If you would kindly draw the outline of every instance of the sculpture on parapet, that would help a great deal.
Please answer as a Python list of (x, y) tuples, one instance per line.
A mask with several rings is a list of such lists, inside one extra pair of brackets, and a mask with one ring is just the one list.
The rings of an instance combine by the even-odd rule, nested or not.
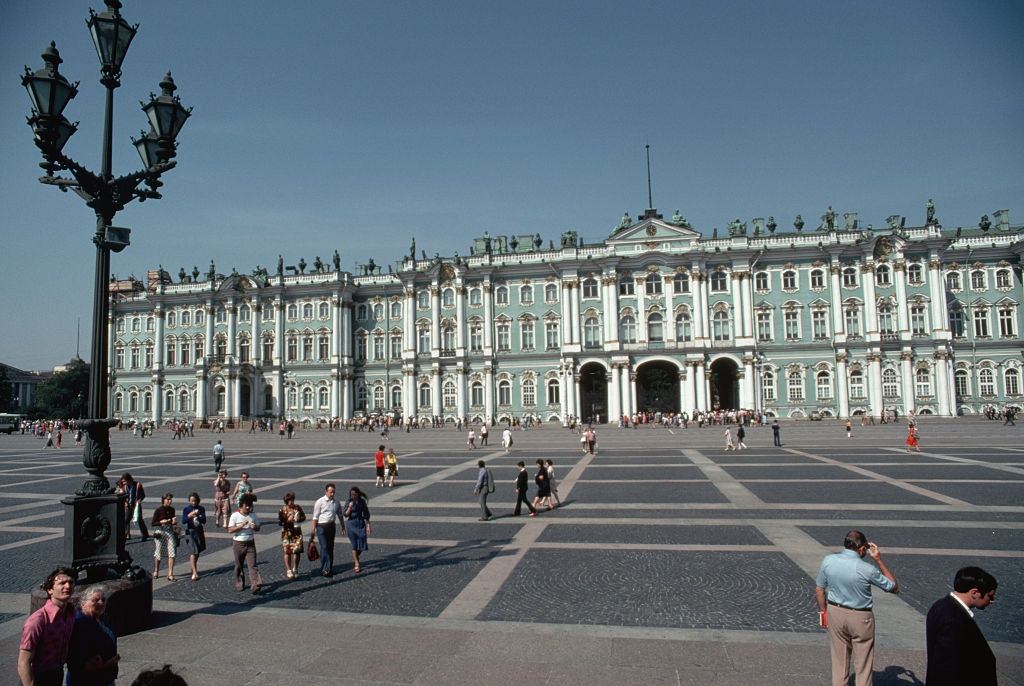
[(834, 231), (836, 226), (836, 214), (831, 205), (829, 205), (825, 214), (822, 215), (822, 224), (820, 228), (827, 231)]
[(366, 266), (366, 275), (373, 275), (377, 267), (373, 258), (371, 257), (369, 261)]
[(216, 270), (215, 265), (213, 260), (211, 260), (209, 268), (207, 274), (207, 281), (211, 281), (215, 280), (216, 276)]
[(728, 235), (731, 237), (745, 235), (746, 233), (746, 224), (737, 218), (728, 225)]
[(534, 249), (537, 251), (541, 250), (543, 243), (542, 239), (539, 233), (536, 233), (534, 239)]
[(775, 221), (773, 216), (770, 216), (767, 223), (766, 227), (769, 233), (772, 234), (774, 233), (777, 227), (777, 222)]
[(415, 257), (416, 243), (414, 236), (411, 241), (409, 256), (411, 260), (415, 261)]
[(931, 226), (936, 225), (937, 221), (935, 215), (935, 206), (933, 201), (930, 197), (926, 204), (926, 225)]
[(689, 226), (688, 221), (683, 217), (678, 209), (677, 209), (673, 215), (670, 222), (678, 226)]
[(255, 269), (251, 272), (253, 276), (264, 281), (268, 278), (268, 270), (260, 265), (257, 265)]
[(284, 263), (283, 258), (281, 254), (279, 254), (277, 265), (277, 276), (284, 276)]
[(512, 252), (516, 252), (519, 244), (517, 237), (514, 234), (509, 242), (509, 247), (511, 248)]
[(619, 224), (617, 225), (616, 230), (620, 230), (630, 226), (633, 223), (628, 212), (625, 212)]
[(188, 275), (187, 274), (183, 267), (181, 267), (178, 274), (179, 278), (179, 281), (183, 283), (185, 282)]
[(193, 278), (193, 282), (197, 282), (199, 278), (200, 274), (200, 271), (197, 266), (194, 265), (193, 269), (191, 273)]
[(793, 224), (794, 227), (797, 232), (802, 232), (803, 226), (804, 228), (805, 223), (800, 214), (797, 214)]
[(991, 227), (991, 223), (987, 214), (981, 216), (978, 226), (983, 232), (987, 232)]
[(339, 251), (335, 248), (332, 259), (335, 271), (341, 271), (341, 257)]
[(314, 273), (322, 273), (324, 270), (324, 264), (321, 259), (319, 255), (316, 255), (314, 262)]
[(299, 261), (298, 266), (300, 274), (305, 274), (305, 270), (307, 266), (307, 264), (304, 258), (303, 256)]
[(485, 231), (483, 236), (484, 246), (485, 253), (489, 255), (492, 253), (491, 237), (489, 236), (489, 232)]

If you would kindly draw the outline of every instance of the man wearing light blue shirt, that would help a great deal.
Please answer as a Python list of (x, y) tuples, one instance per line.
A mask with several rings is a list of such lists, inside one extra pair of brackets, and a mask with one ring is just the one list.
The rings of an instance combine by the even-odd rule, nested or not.
[[(896, 577), (882, 560), (877, 544), (870, 543), (862, 532), (853, 529), (846, 534), (843, 551), (825, 556), (816, 579), (816, 595), (822, 626), (827, 628), (831, 641), (832, 682), (834, 686), (847, 686), (851, 654), (854, 661), (857, 686), (870, 686), (873, 682), (873, 653), (875, 628), (872, 610), (873, 604), (871, 585), (876, 586), (887, 592), (897, 593), (899, 589)], [(865, 554), (869, 555), (878, 567), (863, 560)]]

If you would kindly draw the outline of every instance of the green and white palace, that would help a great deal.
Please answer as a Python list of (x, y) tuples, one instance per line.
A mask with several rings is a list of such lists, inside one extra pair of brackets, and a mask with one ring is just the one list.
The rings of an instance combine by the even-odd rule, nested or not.
[(569, 415), (601, 423), (640, 411), (685, 411), (744, 408), (783, 418), (844, 417), (893, 411), (949, 416), (1022, 406), (1021, 277), (1024, 226), (1011, 226), (1007, 210), (984, 216), (976, 227), (941, 227), (929, 200), (925, 225), (908, 227), (902, 216), (889, 217), (885, 230), (862, 226), (853, 212), (838, 217), (829, 207), (818, 227), (804, 228), (800, 216), (784, 231), (772, 218), (730, 223), (727, 236), (705, 237), (677, 213), (669, 221), (651, 208), (634, 220), (627, 215), (603, 242), (585, 243), (571, 230), (546, 246), (538, 234), (476, 238), (468, 256), (417, 258), (415, 248), (385, 271), (371, 262), (353, 273), (340, 269), (340, 258), (295, 266), (230, 275), (180, 271), (177, 280), (159, 268), (146, 281), (111, 282), (110, 406), (117, 417), (162, 422), (177, 418), (289, 417), (301, 422), (375, 414), (499, 421), (510, 417), (563, 422)]

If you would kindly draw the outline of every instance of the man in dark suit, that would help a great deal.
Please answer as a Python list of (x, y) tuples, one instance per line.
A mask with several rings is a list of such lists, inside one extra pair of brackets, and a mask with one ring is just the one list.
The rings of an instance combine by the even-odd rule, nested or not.
[(934, 603), (928, 612), (926, 625), (927, 659), (926, 686), (995, 686), (997, 682), (995, 657), (980, 629), (974, 621), (974, 610), (984, 609), (995, 600), (997, 581), (992, 575), (977, 567), (966, 567), (957, 571), (952, 592)]
[(531, 518), (536, 516), (536, 510), (530, 502), (527, 493), (529, 475), (523, 461), (519, 461), (517, 464), (518, 471), (515, 484), (515, 489), (517, 497), (514, 512), (514, 516), (520, 516), (521, 512), (521, 507), (524, 503), (529, 510)]

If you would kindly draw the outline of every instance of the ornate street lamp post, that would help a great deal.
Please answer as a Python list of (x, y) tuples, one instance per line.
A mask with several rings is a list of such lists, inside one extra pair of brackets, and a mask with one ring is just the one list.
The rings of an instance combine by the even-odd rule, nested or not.
[[(109, 430), (118, 421), (107, 416), (108, 287), (111, 251), (120, 252), (129, 244), (130, 229), (112, 226), (113, 217), (132, 200), (159, 199), (160, 175), (173, 168), (177, 135), (192, 111), (183, 107), (174, 93), (176, 88), (169, 71), (160, 83), (161, 96), (150, 95), (150, 102), (142, 105), (152, 128), (137, 141), (133, 139), (146, 168), (116, 179), (112, 173), (113, 93), (120, 86), (121, 64), (139, 25), (129, 25), (120, 15), (121, 1), (105, 0), (106, 10), (98, 15), (92, 9), (87, 24), (101, 63), (101, 83), (106, 89), (101, 171), (95, 174), (63, 153), (63, 147), (79, 126), (66, 120), (62, 112), (77, 93), (78, 83), (72, 84), (57, 70), (62, 61), (53, 42), (42, 54), (44, 66), (34, 73), (26, 66), (22, 81), (32, 101), (32, 115), (27, 119), (44, 160), (40, 165), (46, 171), (40, 182), (77, 193), (96, 214), (96, 230), (92, 240), (96, 247), (88, 410), (88, 418), (80, 423), (88, 434), (83, 462), (90, 477), (76, 494), (62, 501), (65, 505), (65, 560), (93, 581), (114, 574), (145, 578), (145, 573), (134, 567), (124, 545), (125, 527), (122, 496), (116, 495), (104, 473), (110, 462)], [(58, 172), (69, 172), (72, 178), (60, 176)]]

